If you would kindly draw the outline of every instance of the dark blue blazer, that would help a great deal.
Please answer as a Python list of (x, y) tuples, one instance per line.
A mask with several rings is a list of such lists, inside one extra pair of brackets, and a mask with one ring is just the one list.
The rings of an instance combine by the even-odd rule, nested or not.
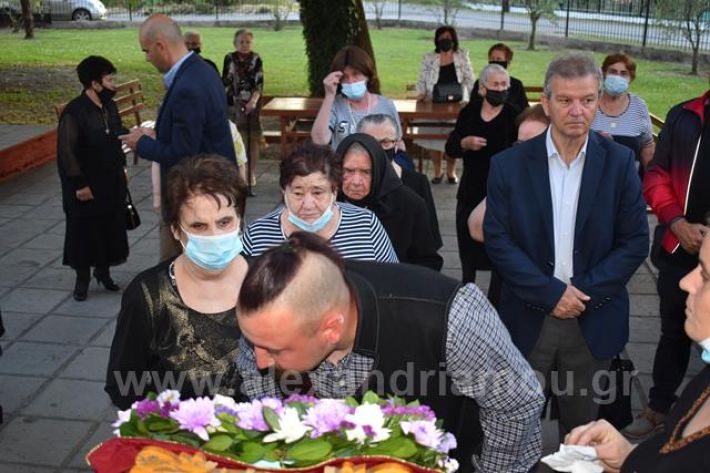
[[(629, 301), (626, 284), (648, 254), (649, 242), (645, 205), (631, 150), (602, 137), (595, 132), (590, 132), (582, 178), (575, 225), (572, 284), (592, 298), (578, 319), (590, 352), (598, 359), (610, 358), (622, 350), (628, 340)], [(553, 276), (555, 263), (552, 207), (545, 132), (537, 137), (496, 155), (492, 158), (488, 184), (487, 208), (484, 220), (485, 245), (488, 255), (503, 279), (499, 313), (517, 346), (526, 357), (535, 345), (545, 317), (553, 310), (566, 288), (566, 284)]]
[(143, 158), (159, 163), (161, 167), (161, 175), (165, 176), (169, 168), (184, 158), (201, 153), (216, 153), (236, 163), (236, 157), (228, 121), (226, 94), (221, 80), (210, 66), (197, 55), (193, 53), (180, 66), (163, 100), (155, 126), (157, 140), (143, 137), (138, 141), (137, 152)]

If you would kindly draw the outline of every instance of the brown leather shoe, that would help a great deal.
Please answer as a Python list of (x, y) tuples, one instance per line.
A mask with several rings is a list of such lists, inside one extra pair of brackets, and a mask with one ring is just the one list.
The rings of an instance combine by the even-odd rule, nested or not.
[(631, 424), (624, 428), (622, 432), (624, 436), (631, 440), (643, 440), (662, 430), (666, 415), (654, 411), (647, 406), (634, 420)]

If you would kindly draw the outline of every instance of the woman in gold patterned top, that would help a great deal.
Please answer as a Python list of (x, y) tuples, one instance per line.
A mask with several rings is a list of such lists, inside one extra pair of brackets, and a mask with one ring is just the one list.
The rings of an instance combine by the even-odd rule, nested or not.
[(105, 390), (118, 407), (125, 409), (151, 391), (178, 389), (183, 397), (220, 394), (233, 395), (235, 388), (233, 361), (236, 357), (239, 333), (235, 320), (236, 299), (248, 266), (242, 254), (240, 232), (246, 190), (235, 165), (218, 156), (202, 155), (186, 159), (172, 169), (167, 178), (165, 202), (168, 220), (175, 238), (184, 248), (183, 254), (140, 273), (125, 290), (110, 354)]

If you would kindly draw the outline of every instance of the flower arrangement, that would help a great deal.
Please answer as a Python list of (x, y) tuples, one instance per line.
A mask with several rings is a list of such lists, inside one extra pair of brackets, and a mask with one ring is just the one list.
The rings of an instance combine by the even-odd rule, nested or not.
[(211, 399), (206, 397), (182, 400), (178, 391), (165, 391), (158, 395), (152, 393), (144, 400), (134, 403), (130, 410), (118, 411), (115, 434), (122, 438), (133, 437), (180, 443), (216, 455), (259, 467), (272, 468), (299, 468), (318, 464), (333, 458), (343, 458), (365, 456), (385, 456), (403, 460), (425, 468), (441, 470), (450, 473), (458, 468), (458, 463), (447, 455), (457, 445), (453, 435), (443, 431), (432, 410), (416, 402), (407, 403), (397, 398), (383, 399), (371, 392), (366, 393), (360, 402), (352, 398), (341, 400), (294, 395), (284, 399), (266, 398), (246, 403), (237, 403), (231, 398), (218, 395)]

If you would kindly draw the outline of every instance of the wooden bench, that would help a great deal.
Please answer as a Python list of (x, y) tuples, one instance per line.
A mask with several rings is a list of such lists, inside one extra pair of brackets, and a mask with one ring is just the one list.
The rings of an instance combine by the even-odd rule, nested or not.
[[(120, 118), (128, 117), (132, 118), (133, 126), (141, 126), (143, 122), (141, 118), (141, 113), (144, 108), (144, 96), (142, 87), (138, 78), (118, 85), (116, 86), (117, 92), (113, 99), (117, 106)], [(58, 120), (67, 104), (67, 103), (54, 104), (55, 112)], [(138, 156), (133, 152), (133, 165), (137, 164)], [(129, 127), (124, 120), (124, 126)], [(124, 147), (124, 152), (130, 151)]]

